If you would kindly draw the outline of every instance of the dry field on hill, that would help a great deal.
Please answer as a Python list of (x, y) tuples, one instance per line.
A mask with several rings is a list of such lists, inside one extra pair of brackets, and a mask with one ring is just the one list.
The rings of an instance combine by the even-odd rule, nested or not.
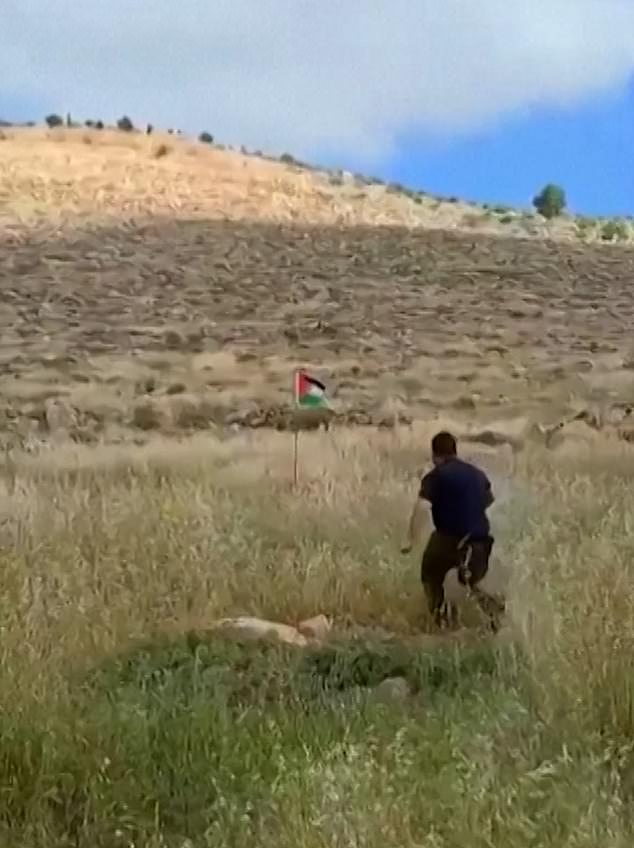
[(51, 431), (81, 442), (143, 440), (150, 430), (176, 435), (238, 422), (256, 426), (285, 426), (293, 367), (306, 364), (326, 380), (337, 412), (348, 422), (380, 424), (451, 413), (470, 425), (503, 426), (520, 435), (532, 421), (550, 425), (579, 415), (622, 426), (634, 396), (634, 343), (631, 338), (634, 253), (620, 246), (522, 238), (456, 228), (456, 208), (447, 202), (438, 210), (370, 187), (329, 186), (324, 176), (171, 138), (172, 149), (157, 159), (158, 138), (59, 130), (44, 138), (40, 131), (19, 131), (0, 145), (0, 283), (3, 295), (0, 311), (0, 427), (7, 443), (44, 438)]

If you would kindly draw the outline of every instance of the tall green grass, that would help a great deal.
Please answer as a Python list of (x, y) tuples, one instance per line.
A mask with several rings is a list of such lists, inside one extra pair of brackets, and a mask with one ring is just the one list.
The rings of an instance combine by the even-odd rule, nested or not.
[[(509, 625), (496, 641), (484, 636), (438, 643), (416, 635), (427, 629), (416, 560), (397, 553), (426, 449), (416, 436), (312, 435), (303, 437), (301, 490), (288, 487), (288, 440), (276, 434), (247, 443), (198, 441), (131, 452), (84, 449), (74, 456), (64, 450), (14, 463), (0, 502), (0, 792), (0, 844), (10, 846), (365, 846), (568, 846), (572, 848), (632, 845), (634, 590), (634, 452), (608, 445), (593, 453), (530, 454), (511, 478), (491, 461), (491, 473), (502, 496), (492, 515), (498, 544), (493, 576), (509, 596)], [(339, 623), (332, 643), (310, 649), (225, 643), (206, 632), (217, 617), (245, 613), (293, 622), (322, 611)], [(372, 686), (391, 675), (406, 676), (414, 694), (402, 703), (384, 704), (372, 697)]]

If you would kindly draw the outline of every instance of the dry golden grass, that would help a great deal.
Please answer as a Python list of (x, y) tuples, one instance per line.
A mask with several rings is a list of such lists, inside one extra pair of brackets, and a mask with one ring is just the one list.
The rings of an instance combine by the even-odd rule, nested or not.
[[(416, 559), (402, 557), (398, 551), (432, 425), (417, 432), (310, 434), (301, 437), (301, 485), (292, 491), (290, 435), (260, 434), (221, 441), (202, 436), (179, 445), (160, 438), (144, 447), (63, 447), (13, 460), (0, 501), (2, 567), (0, 697), (3, 744), (0, 765), (7, 815), (0, 823), (2, 838), (11, 845), (91, 844), (180, 845), (348, 845), (422, 845), (432, 827), (439, 845), (528, 845), (625, 846), (631, 838), (633, 594), (631, 485), (634, 451), (617, 445), (586, 453), (530, 451), (510, 469), (507, 458), (494, 451), (472, 453), (490, 472), (499, 499), (491, 515), (498, 542), (491, 579), (509, 595), (508, 624), (495, 643), (470, 639), (448, 653), (415, 634), (426, 628)], [(203, 635), (221, 615), (253, 614), (292, 623), (320, 610), (335, 618), (338, 647), (304, 655), (279, 649), (244, 653)], [(359, 701), (358, 683), (393, 670), (406, 674), (421, 691), (412, 701), (386, 709)], [(326, 689), (319, 695), (314, 688), (323, 673)], [(355, 632), (364, 632), (362, 644), (348, 641)]]
[[(464, 202), (440, 201), (423, 193), (409, 193), (351, 177), (341, 183), (329, 174), (202, 144), (177, 136), (62, 127), (51, 130), (18, 128), (5, 130), (0, 161), (0, 196), (3, 212), (2, 223), (13, 228), (16, 221), (28, 226), (47, 222), (48, 226), (77, 218), (99, 220), (107, 216), (131, 218), (161, 215), (208, 219), (266, 221), (314, 225), (393, 226), (474, 232), (496, 235), (579, 241), (580, 233), (586, 241), (601, 240), (601, 223), (584, 219), (581, 226), (573, 219), (566, 218), (549, 223), (532, 214), (498, 214)], [(633, 231), (628, 222), (621, 224), (631, 240)]]

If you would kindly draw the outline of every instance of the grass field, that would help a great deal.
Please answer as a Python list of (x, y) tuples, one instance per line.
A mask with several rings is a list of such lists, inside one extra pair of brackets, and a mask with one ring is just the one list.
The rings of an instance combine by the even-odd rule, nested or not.
[[(634, 697), (634, 509), (630, 495), (634, 464), (633, 448), (609, 441), (591, 451), (530, 452), (520, 457), (511, 477), (494, 453), (482, 457), (500, 497), (491, 515), (498, 542), (493, 574), (509, 595), (508, 624), (493, 642), (473, 627), (465, 638), (421, 636), (425, 622), (416, 558), (398, 554), (418, 474), (426, 462), (425, 432), (377, 434), (341, 431), (303, 436), (300, 490), (289, 487), (289, 435), (269, 433), (221, 441), (201, 436), (181, 444), (158, 440), (142, 448), (65, 446), (37, 456), (15, 456), (7, 467), (0, 501), (1, 523), (0, 844), (16, 848), (60, 846), (329, 846), (423, 846), (612, 848), (632, 845)], [(208, 635), (217, 617), (245, 613), (291, 622), (321, 611), (334, 618), (333, 638), (322, 647), (243, 646)], [(408, 678), (414, 695), (387, 706), (373, 698), (371, 686), (394, 674)]]

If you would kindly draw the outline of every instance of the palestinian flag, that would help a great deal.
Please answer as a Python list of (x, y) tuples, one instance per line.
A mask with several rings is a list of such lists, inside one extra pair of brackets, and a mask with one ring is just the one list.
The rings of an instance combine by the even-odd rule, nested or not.
[(313, 408), (323, 408), (329, 406), (326, 396), (326, 388), (320, 381), (313, 377), (302, 371), (298, 371), (295, 375), (295, 402), (299, 407), (308, 409)]

